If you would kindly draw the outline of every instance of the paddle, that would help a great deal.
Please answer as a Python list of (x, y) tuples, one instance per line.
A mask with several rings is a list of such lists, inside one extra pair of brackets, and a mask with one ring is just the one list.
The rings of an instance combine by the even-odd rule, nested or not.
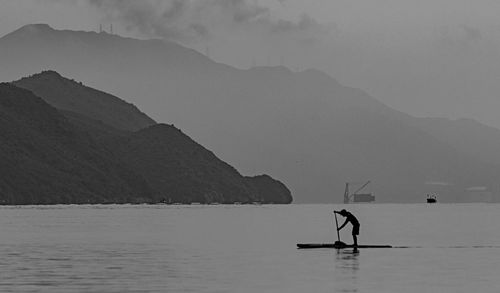
[(338, 223), (336, 213), (334, 212), (336, 227), (337, 234), (338, 238), (338, 242), (340, 242), (340, 236), (338, 228)]

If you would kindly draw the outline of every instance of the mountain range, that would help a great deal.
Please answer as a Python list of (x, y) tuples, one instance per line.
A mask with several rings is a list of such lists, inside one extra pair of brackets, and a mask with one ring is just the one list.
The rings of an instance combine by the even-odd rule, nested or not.
[(0, 84), (0, 111), (1, 115), (0, 166), (0, 202), (6, 204), (111, 203), (236, 203), (291, 203), (292, 197), (286, 186), (268, 176), (244, 177), (235, 169), (218, 158), (211, 152), (194, 141), (172, 125), (158, 124), (134, 106), (116, 97), (63, 77), (54, 71), (46, 71), (9, 83)]
[[(246, 175), (264, 172), (280, 178), (292, 191), (297, 202), (341, 202), (345, 182), (370, 180), (379, 202), (420, 202), (425, 200), (425, 194), (434, 190), (436, 185), (448, 187), (439, 189), (441, 201), (474, 201), (466, 191), (468, 187), (483, 186), (497, 195), (500, 190), (497, 184), (500, 164), (500, 131), (468, 119), (453, 120), (434, 118), (416, 118), (388, 107), (359, 89), (344, 86), (325, 73), (314, 69), (294, 72), (284, 67), (258, 67), (245, 70), (218, 63), (195, 51), (170, 41), (132, 39), (106, 33), (58, 30), (43, 24), (26, 25), (0, 39), (0, 80), (13, 80), (42, 70), (51, 69), (91, 86), (124, 98), (152, 116), (151, 120), (137, 116), (137, 121), (126, 121), (135, 126), (159, 121), (174, 124)], [(60, 106), (62, 110), (75, 112), (69, 103)], [(130, 141), (143, 141), (144, 137), (137, 133)], [(118, 120), (108, 124), (120, 129)], [(96, 112), (92, 119), (104, 121)], [(136, 154), (146, 162), (147, 154)], [(130, 106), (122, 111), (139, 111)]]

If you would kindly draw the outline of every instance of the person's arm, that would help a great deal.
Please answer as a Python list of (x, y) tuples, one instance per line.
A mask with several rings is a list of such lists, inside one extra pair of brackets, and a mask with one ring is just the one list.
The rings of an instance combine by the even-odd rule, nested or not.
[(347, 218), (344, 223), (338, 228), (338, 230), (339, 232), (342, 228), (346, 226), (346, 225), (349, 221)]

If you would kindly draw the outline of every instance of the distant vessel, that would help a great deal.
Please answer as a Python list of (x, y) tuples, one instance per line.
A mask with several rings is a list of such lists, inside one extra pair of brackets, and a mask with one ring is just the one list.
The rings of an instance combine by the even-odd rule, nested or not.
[(349, 188), (349, 182), (346, 182), (346, 185), (344, 195), (344, 202), (345, 204), (350, 203), (362, 203), (373, 202), (375, 201), (375, 197), (372, 192), (364, 193), (358, 193), (360, 192), (372, 182), (370, 181), (365, 182), (362, 186), (352, 193), (350, 193)]
[(427, 200), (426, 198), (427, 203), (437, 203), (437, 196), (435, 195), (431, 195), (427, 194)]

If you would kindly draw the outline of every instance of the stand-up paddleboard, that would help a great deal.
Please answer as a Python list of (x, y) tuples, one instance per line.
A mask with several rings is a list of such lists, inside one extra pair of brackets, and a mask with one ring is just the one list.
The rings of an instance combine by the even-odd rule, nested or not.
[(334, 243), (315, 243), (297, 244), (298, 249), (304, 249), (325, 248), (333, 248), (337, 249), (354, 248), (392, 248), (392, 246), (390, 245), (357, 245), (359, 246), (349, 245), (339, 241), (338, 241)]

